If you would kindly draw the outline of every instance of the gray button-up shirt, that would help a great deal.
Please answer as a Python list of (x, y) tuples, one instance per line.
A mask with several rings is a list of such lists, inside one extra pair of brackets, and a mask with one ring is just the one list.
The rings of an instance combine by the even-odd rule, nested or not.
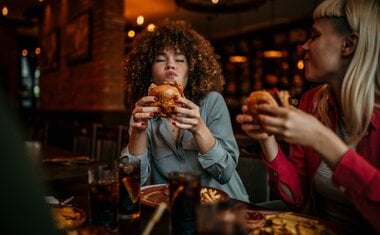
[(200, 113), (202, 118), (216, 139), (215, 145), (205, 154), (200, 154), (191, 132), (182, 128), (178, 143), (175, 142), (171, 133), (171, 129), (166, 119), (160, 118), (155, 118), (148, 121), (147, 134), (148, 148), (145, 154), (134, 156), (128, 153), (128, 146), (123, 150), (122, 155), (124, 155), (141, 158), (141, 175), (143, 185), (151, 175), (152, 177), (152, 184), (158, 184), (167, 183), (168, 173), (174, 171), (190, 171), (195, 172), (201, 175), (201, 185), (213, 187), (223, 190), (233, 198), (249, 202), (247, 193), (241, 180), (236, 170), (238, 161), (239, 151), (233, 132), (229, 112), (222, 96), (216, 92), (211, 92), (201, 101), (200, 108)]

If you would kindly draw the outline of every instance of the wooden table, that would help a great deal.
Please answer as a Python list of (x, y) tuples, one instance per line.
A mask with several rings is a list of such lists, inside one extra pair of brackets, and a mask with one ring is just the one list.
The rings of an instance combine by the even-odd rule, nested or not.
[[(61, 200), (69, 197), (74, 196), (74, 200), (71, 203), (72, 205), (82, 209), (89, 215), (88, 204), (88, 168), (103, 164), (96, 162), (91, 162), (76, 164), (56, 164), (48, 161), (41, 164), (42, 170), (44, 174), (44, 179), (50, 190), (48, 195), (52, 195)], [(132, 221), (119, 221), (118, 228), (112, 230), (98, 225), (88, 224), (88, 217), (85, 223), (70, 234), (81, 234), (85, 235), (89, 234), (94, 235), (100, 234), (104, 235), (111, 234), (125, 234), (136, 235), (141, 234), (148, 223), (154, 212), (156, 209), (142, 204), (141, 207), (141, 216), (138, 220)], [(38, 154), (37, 158), (44, 160), (59, 157), (70, 159), (74, 159), (77, 157), (81, 157), (62, 149), (42, 145), (33, 150)], [(154, 235), (168, 235), (170, 227), (170, 215), (168, 211), (165, 211), (161, 218), (157, 223), (150, 234)], [(253, 210), (264, 210), (256, 205), (233, 199), (229, 199), (224, 205), (227, 209), (237, 206)]]

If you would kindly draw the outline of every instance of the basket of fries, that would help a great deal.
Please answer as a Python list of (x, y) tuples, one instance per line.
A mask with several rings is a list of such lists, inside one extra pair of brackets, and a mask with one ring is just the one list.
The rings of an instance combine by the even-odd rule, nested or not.
[(228, 199), (230, 197), (225, 192), (215, 188), (209, 187), (202, 187), (200, 192), (201, 196), (201, 203), (203, 204), (214, 203), (218, 201), (223, 201)]
[(86, 218), (86, 213), (81, 209), (76, 207), (68, 206), (58, 206), (56, 207), (52, 207), (52, 211), (53, 219), (58, 229), (65, 230), (70, 230), (78, 228), (81, 225), (85, 222)]

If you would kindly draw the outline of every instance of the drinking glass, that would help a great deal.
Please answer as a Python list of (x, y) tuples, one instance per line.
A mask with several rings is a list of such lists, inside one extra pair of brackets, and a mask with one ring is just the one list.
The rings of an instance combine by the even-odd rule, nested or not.
[(89, 211), (90, 213), (89, 220), (91, 224), (96, 224), (111, 228), (115, 228), (117, 226), (118, 192), (117, 180), (114, 168), (104, 165), (88, 169), (89, 200)]
[(140, 217), (140, 192), (141, 188), (140, 165), (140, 159), (131, 157), (124, 157), (119, 159), (117, 164), (118, 168), (119, 192), (119, 220), (131, 220), (136, 219)]
[(171, 235), (193, 235), (197, 233), (197, 228), (196, 224), (197, 216), (197, 210), (200, 204), (200, 188), (201, 190), (200, 175), (190, 172), (170, 172), (169, 175), (169, 196), (171, 219)]

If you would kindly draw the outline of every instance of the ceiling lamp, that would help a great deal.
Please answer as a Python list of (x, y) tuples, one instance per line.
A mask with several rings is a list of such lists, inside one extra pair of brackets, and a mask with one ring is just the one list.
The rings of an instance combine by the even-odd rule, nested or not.
[(201, 12), (229, 13), (244, 11), (250, 10), (254, 8), (257, 8), (265, 3), (266, 0), (218, 0), (220, 1), (212, 0), (175, 0), (176, 4), (180, 7), (182, 7), (189, 10)]

